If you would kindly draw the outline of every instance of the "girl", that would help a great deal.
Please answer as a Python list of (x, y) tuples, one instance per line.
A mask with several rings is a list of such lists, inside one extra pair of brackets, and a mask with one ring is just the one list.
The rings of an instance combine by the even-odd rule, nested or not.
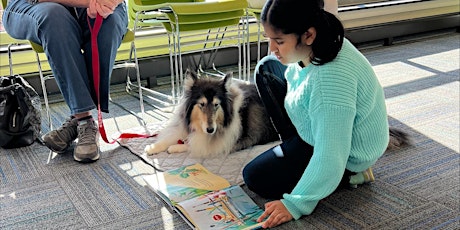
[(323, 0), (267, 0), (261, 14), (261, 21), (273, 55), (263, 58), (256, 67), (256, 84), (262, 99), (282, 140), (281, 144), (259, 155), (244, 168), (243, 177), (248, 188), (263, 197), (275, 200), (265, 204), (265, 212), (258, 218), (259, 222), (265, 219), (264, 228), (272, 227), (311, 213), (320, 200), (331, 194), (341, 184), (354, 185), (373, 181), (373, 177), (371, 167), (384, 152), (389, 144), (389, 130), (383, 90), (369, 62), (344, 36), (344, 28), (334, 14), (324, 11)]

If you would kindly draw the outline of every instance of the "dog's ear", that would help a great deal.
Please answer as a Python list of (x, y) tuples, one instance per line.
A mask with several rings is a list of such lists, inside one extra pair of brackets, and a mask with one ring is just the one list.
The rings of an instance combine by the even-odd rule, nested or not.
[(186, 70), (184, 84), (184, 89), (185, 91), (190, 90), (192, 86), (193, 86), (195, 82), (198, 78), (197, 74), (196, 72), (191, 70), (189, 68)]
[(223, 81), (224, 83), (224, 87), (228, 90), (230, 87), (232, 83), (233, 73), (230, 72), (226, 74)]

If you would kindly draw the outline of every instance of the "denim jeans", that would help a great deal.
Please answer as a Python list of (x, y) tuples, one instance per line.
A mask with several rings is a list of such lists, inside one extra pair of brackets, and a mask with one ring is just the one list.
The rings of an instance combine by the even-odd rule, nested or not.
[[(86, 112), (96, 108), (97, 100), (93, 85), (91, 47), (91, 36), (87, 19), (86, 8), (67, 7), (57, 3), (44, 2), (32, 5), (25, 0), (11, 0), (4, 11), (3, 18), (4, 27), (8, 34), (13, 38), (32, 41), (43, 46), (54, 76), (61, 92), (72, 114)], [(100, 66), (100, 98), (102, 111), (108, 112), (108, 105), (110, 78), (117, 51), (127, 30), (127, 14), (125, 3), (118, 5), (113, 14), (104, 19), (98, 35), (98, 39)]]

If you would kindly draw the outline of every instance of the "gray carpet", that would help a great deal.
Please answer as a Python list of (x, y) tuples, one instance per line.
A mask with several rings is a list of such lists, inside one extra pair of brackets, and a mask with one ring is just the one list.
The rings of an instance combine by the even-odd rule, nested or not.
[[(374, 67), (385, 90), (390, 124), (412, 134), (414, 145), (401, 150), (387, 153), (373, 167), (377, 182), (354, 189), (341, 189), (319, 203), (313, 214), (283, 225), (276, 229), (460, 229), (460, 169), (459, 138), (460, 134), (459, 97), (459, 75), (460, 37), (458, 33), (446, 32), (397, 42), (392, 46), (364, 46), (360, 48)], [(142, 175), (153, 173), (154, 169), (126, 149), (116, 144), (102, 144), (101, 160), (92, 164), (79, 164), (73, 161), (71, 151), (62, 155), (54, 155), (47, 165), (48, 149), (38, 144), (11, 150), (0, 149), (0, 229), (189, 229), (178, 215), (170, 210), (147, 188), (141, 178)], [(137, 99), (123, 93), (113, 93), (112, 98), (118, 104), (111, 104), (111, 115), (104, 114), (104, 123), (109, 134), (117, 131), (139, 126), (140, 120), (119, 106), (123, 105), (127, 110), (138, 111)], [(51, 106), (54, 112), (53, 122), (58, 127), (68, 112), (63, 103), (55, 103)], [(146, 122), (155, 122), (170, 115), (159, 111), (147, 105)], [(265, 200), (248, 191), (258, 204), (262, 205)], [(43, 123), (43, 130), (47, 132), (47, 124)]]

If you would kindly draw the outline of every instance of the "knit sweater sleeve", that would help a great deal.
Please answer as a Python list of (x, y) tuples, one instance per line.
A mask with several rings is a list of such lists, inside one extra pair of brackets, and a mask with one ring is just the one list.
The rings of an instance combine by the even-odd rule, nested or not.
[(350, 151), (352, 127), (355, 112), (353, 109), (330, 105), (324, 105), (316, 109), (318, 110), (313, 113), (321, 115), (312, 118), (312, 130), (316, 130), (313, 134), (315, 139), (314, 152), (310, 161), (299, 182), (290, 194), (284, 194), (282, 201), (296, 220), (303, 215), (309, 215), (314, 209), (319, 201), (332, 193), (338, 186), (342, 178), (346, 166)]
[[(314, 152), (300, 180), (290, 194), (284, 194), (282, 201), (295, 219), (303, 215), (309, 215), (314, 209), (319, 201), (332, 193), (338, 186), (343, 176), (351, 150), (353, 128), (356, 112), (357, 80), (351, 77), (345, 71), (336, 71), (337, 66), (324, 66), (320, 68), (311, 66), (307, 75), (308, 86), (302, 89), (300, 84), (286, 97), (285, 103), (288, 113), (292, 118), (300, 136), (310, 144), (314, 146)], [(294, 114), (305, 114), (299, 117)], [(300, 71), (300, 75), (305, 74)], [(290, 83), (296, 84), (292, 80)], [(295, 106), (290, 104), (291, 101)]]

